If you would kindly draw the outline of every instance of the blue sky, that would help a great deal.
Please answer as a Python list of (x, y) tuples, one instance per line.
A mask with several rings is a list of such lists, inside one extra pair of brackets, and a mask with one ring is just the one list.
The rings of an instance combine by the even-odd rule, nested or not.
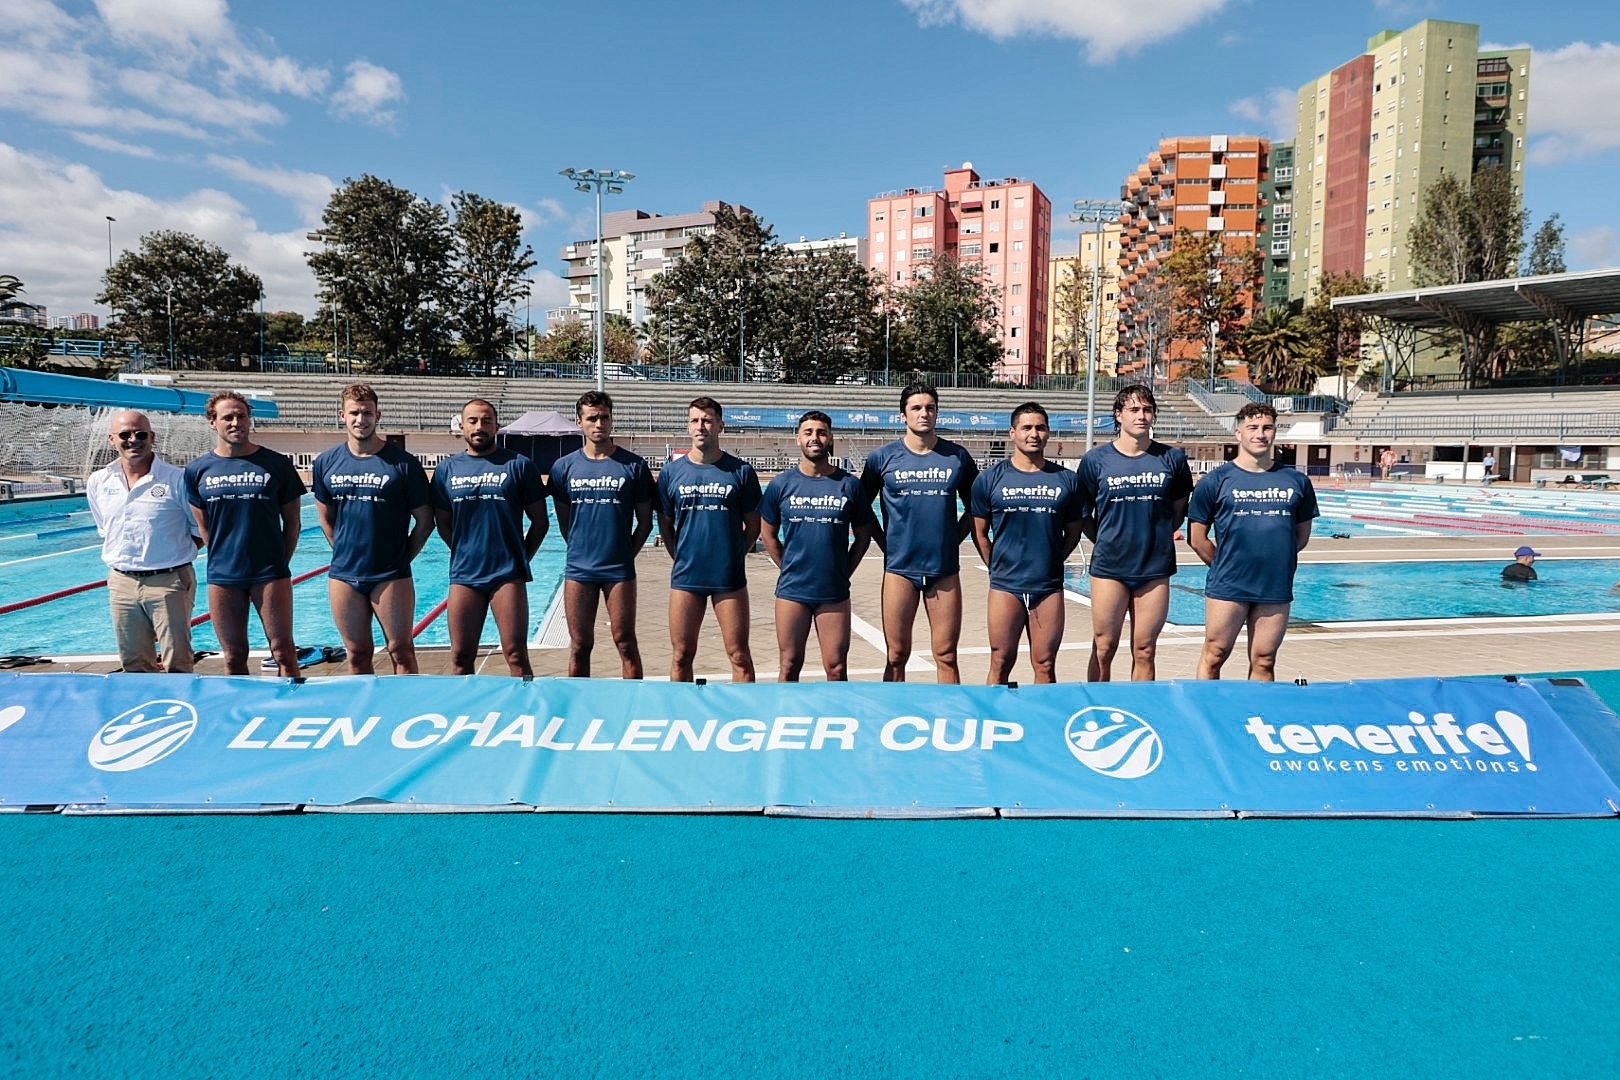
[(536, 309), (562, 302), (558, 247), (591, 231), (591, 203), (556, 174), (564, 166), (628, 168), (639, 177), (608, 207), (683, 213), (714, 197), (752, 206), (787, 240), (861, 229), (866, 198), (885, 189), (938, 183), (942, 169), (971, 159), (983, 175), (1030, 177), (1054, 200), (1060, 250), (1073, 240), (1063, 212), (1074, 198), (1116, 196), (1121, 178), (1164, 136), (1218, 132), (1287, 135), (1298, 85), (1361, 52), (1369, 35), (1434, 16), (1478, 23), (1484, 43), (1533, 46), (1527, 204), (1535, 221), (1556, 210), (1568, 224), (1573, 268), (1620, 265), (1620, 225), (1605, 194), (1620, 164), (1620, 8), (1583, 0), (1546, 7), (1493, 0), (1466, 5), (1350, 1), (1323, 5), (1257, 0), (830, 0), (813, 4), (632, 0), (599, 4), (388, 1), (239, 3), (211, 0), (8, 0), (0, 37), (0, 271), (23, 278), (28, 298), (60, 314), (89, 309), (107, 258), (107, 214), (117, 250), (153, 228), (181, 228), (217, 242), (266, 280), (269, 306), (312, 311), (313, 282), (303, 264), (304, 238), (336, 182), (370, 171), (435, 200), (465, 188), (521, 208), (538, 261)]

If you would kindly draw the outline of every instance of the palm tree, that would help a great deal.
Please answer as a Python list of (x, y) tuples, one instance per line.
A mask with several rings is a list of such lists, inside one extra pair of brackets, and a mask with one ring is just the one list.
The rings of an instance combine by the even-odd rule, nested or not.
[(11, 300), (24, 290), (22, 281), (13, 275), (7, 274), (0, 274), (0, 303)]
[(1253, 382), (1265, 384), (1275, 389), (1296, 389), (1295, 382), (1304, 372), (1303, 356), (1306, 344), (1306, 336), (1298, 318), (1284, 308), (1272, 308), (1255, 317), (1243, 333), (1243, 350), (1250, 365)]

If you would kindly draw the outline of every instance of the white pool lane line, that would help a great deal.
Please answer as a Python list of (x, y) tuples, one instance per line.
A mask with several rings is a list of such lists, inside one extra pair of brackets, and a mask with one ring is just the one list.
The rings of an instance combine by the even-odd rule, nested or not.
[(78, 554), (89, 551), (101, 550), (102, 544), (97, 544), (11, 560), (0, 563), (0, 567), (4, 567)]

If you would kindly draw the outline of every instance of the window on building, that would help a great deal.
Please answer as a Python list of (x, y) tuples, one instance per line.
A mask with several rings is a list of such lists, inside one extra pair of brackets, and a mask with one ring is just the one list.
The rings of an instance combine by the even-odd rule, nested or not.
[(886, 252), (879, 251), (873, 254), (873, 259), (874, 263), (882, 263), (886, 261)]
[(978, 221), (964, 222), (960, 228), (961, 235), (979, 235), (982, 230), (982, 224), (979, 220)]
[(993, 221), (989, 223), (989, 232), (999, 232), (1001, 224), (999, 221)]
[(976, 256), (981, 254), (982, 245), (978, 242), (968, 242), (960, 245), (959, 253), (963, 256)]
[(1014, 283), (1011, 287), (1011, 295), (1017, 296), (1022, 294), (1023, 285)]
[(1015, 339), (1020, 336), (1020, 327), (1013, 326), (1009, 330), (1009, 338)]
[(924, 205), (914, 207), (913, 213), (914, 217), (921, 218), (925, 218), (931, 216), (932, 209), (931, 205)]
[(1020, 252), (1024, 250), (1024, 240), (1013, 241), (1012, 250), (1016, 252)]
[(905, 261), (906, 257), (906, 252), (903, 250), (898, 250), (895, 254), (895, 262)]
[(925, 226), (917, 226), (912, 231), (912, 235), (913, 239), (928, 239), (933, 237), (933, 230), (931, 225)]
[(991, 199), (988, 207), (992, 210), (1000, 209), (1001, 203), (1000, 199)]
[(1012, 226), (1015, 231), (1020, 231), (1024, 229), (1026, 224), (1026, 219), (1017, 219), (1013, 221)]
[(878, 211), (874, 213), (873, 222), (884, 222), (886, 219), (886, 212), (882, 211)]
[(1025, 198), (1022, 196), (1015, 196), (1013, 200), (1013, 208), (1023, 208), (1025, 204)]
[(1022, 317), (1022, 305), (1012, 305), (1011, 314), (1014, 317)]
[(911, 254), (913, 260), (926, 260), (932, 258), (934, 249), (930, 246), (923, 247), (914, 247)]
[(886, 236), (886, 231), (880, 230), (873, 235), (873, 242), (880, 244), (885, 242)]
[(998, 242), (991, 242), (989, 245), (989, 253), (994, 254), (999, 252), (1000, 246)]

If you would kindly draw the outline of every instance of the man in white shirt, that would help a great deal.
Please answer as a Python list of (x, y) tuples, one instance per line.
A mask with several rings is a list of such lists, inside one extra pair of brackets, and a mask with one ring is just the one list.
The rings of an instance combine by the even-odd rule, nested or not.
[(190, 628), (197, 584), (192, 564), (201, 545), (200, 534), (186, 497), (184, 470), (155, 456), (155, 436), (146, 415), (132, 410), (115, 413), (108, 435), (117, 457), (90, 477), (87, 487), (89, 507), (104, 544), (102, 556), (109, 569), (108, 580), (111, 613), (119, 655), (125, 672), (191, 672), (194, 664)]

